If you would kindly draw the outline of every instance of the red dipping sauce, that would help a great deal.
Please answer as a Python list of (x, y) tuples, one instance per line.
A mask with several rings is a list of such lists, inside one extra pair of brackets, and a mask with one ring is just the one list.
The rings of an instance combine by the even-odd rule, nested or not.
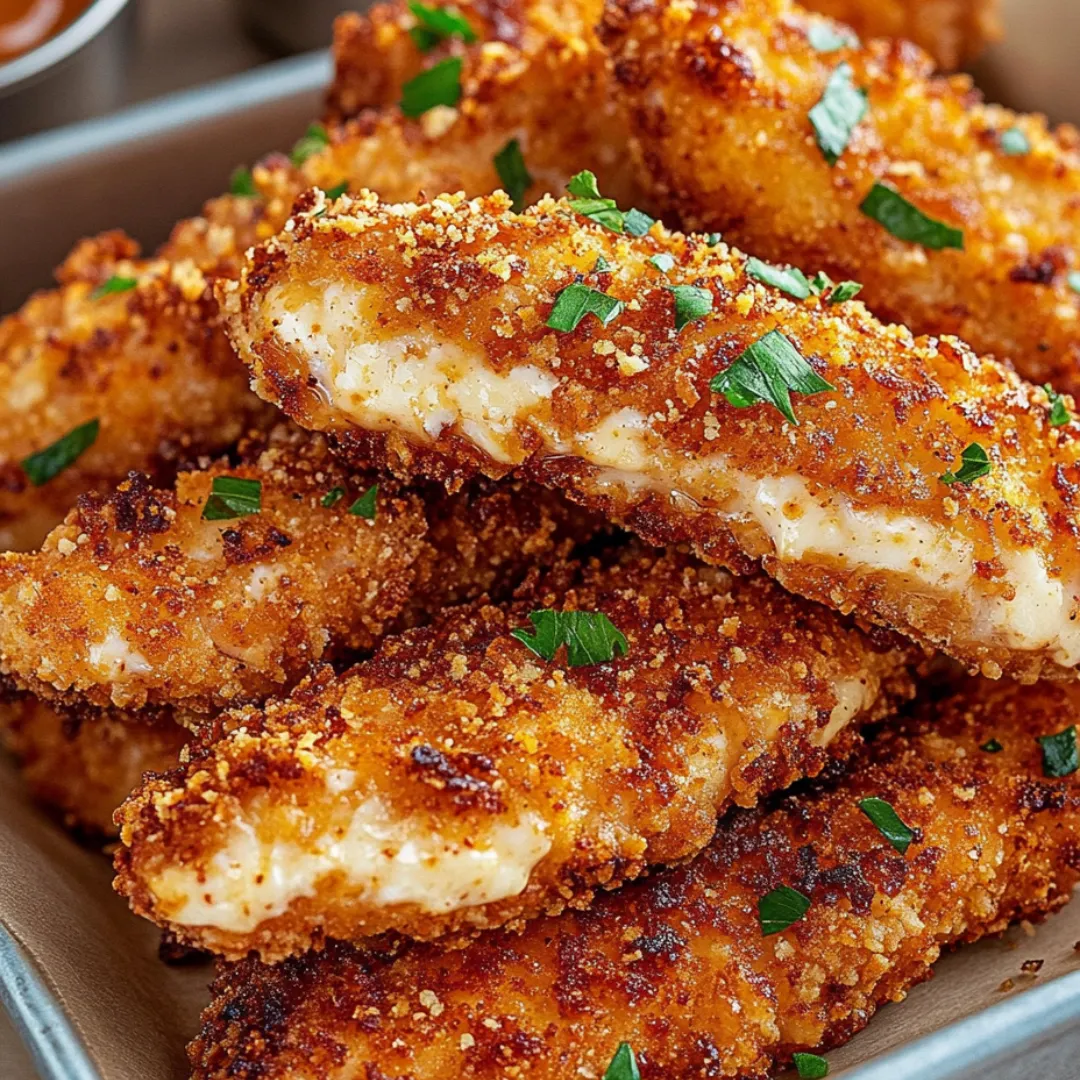
[(69, 25), (89, 6), (91, 0), (0, 0), (0, 62), (11, 59), (31, 50)]

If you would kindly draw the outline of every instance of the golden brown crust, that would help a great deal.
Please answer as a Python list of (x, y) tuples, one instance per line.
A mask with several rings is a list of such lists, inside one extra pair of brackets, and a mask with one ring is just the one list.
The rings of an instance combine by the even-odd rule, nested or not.
[(956, 70), (975, 58), (985, 46), (1001, 37), (998, 0), (803, 0), (802, 6), (849, 25), (864, 39), (883, 37), (912, 41), (931, 55), (939, 68), (948, 71)]
[(0, 744), (17, 758), (24, 783), (34, 799), (59, 814), (66, 826), (95, 839), (112, 839), (119, 830), (113, 822), (114, 811), (137, 786), (146, 772), (164, 772), (177, 766), (181, 750), (191, 735), (177, 724), (166, 721), (131, 723), (129, 719), (104, 715), (85, 722), (63, 715), (30, 695), (18, 695), (0, 703)]
[[(844, 729), (883, 715), (911, 692), (912, 651), (885, 637), (878, 646), (826, 609), (794, 599), (765, 578), (735, 579), (675, 551), (659, 555), (636, 546), (584, 568), (570, 564), (526, 584), (512, 604), (448, 610), (432, 627), (388, 640), (373, 658), (334, 680), (329, 674), (301, 686), (289, 701), (225, 715), (219, 741), (207, 736), (181, 772), (146, 784), (125, 806), (118, 884), (138, 912), (167, 925), (181, 940), (238, 958), (252, 949), (274, 959), (329, 937), (351, 938), (391, 930), (423, 937), (491, 926), (590, 901), (597, 886), (613, 887), (653, 864), (686, 858), (709, 840), (719, 810), (732, 803), (745, 805), (823, 767), (829, 755), (845, 752)], [(627, 657), (579, 668), (539, 659), (511, 634), (539, 608), (605, 613), (628, 641)], [(486, 852), (493, 861), (463, 872), (461, 852)], [(360, 855), (369, 826), (386, 846)], [(236, 867), (224, 882), (218, 868), (236, 859)]]
[[(786, 798), (772, 813), (738, 811), (726, 818), (706, 852), (688, 864), (598, 898), (591, 909), (532, 922), (520, 936), (487, 933), (459, 952), (418, 944), (397, 955), (338, 944), (270, 968), (252, 960), (224, 969), (190, 1054), (197, 1080), (241, 1075), (262, 1080), (337, 1080), (364, 1075), (414, 1080), (463, 1075), (483, 1080), (528, 1075), (539, 1080), (602, 1074), (620, 1040), (635, 1046), (645, 1080), (686, 1080), (703, 1075), (760, 1079), (796, 1051), (829, 1049), (863, 1027), (879, 1004), (900, 999), (923, 978), (943, 947), (997, 932), (1017, 917), (1039, 917), (1066, 902), (1080, 871), (1078, 778), (1044, 778), (1036, 736), (1057, 732), (1077, 716), (1078, 687), (1042, 683), (1033, 689), (978, 680), (939, 707), (862, 748), (840, 782)], [(785, 884), (813, 900), (806, 917), (781, 933), (763, 938), (757, 920), (758, 899)], [(866, 796), (886, 799), (917, 834), (904, 856), (890, 847), (856, 804)], [(978, 749), (992, 737), (1005, 747), (999, 754)]]
[[(117, 233), (80, 244), (59, 272), (61, 287), (32, 296), (20, 310), (0, 321), (0, 401), (4, 402), (0, 427), (0, 549), (33, 549), (83, 492), (111, 486), (132, 469), (151, 470), (166, 480), (179, 463), (203, 452), (216, 452), (236, 440), (247, 426), (266, 412), (247, 388), (247, 380), (222, 333), (208, 330), (210, 313), (217, 310), (196, 264), (136, 259), (136, 247)], [(20, 464), (27, 456), (52, 444), (74, 428), (96, 418), (101, 421), (98, 439), (73, 465), (41, 487), (34, 487)], [(96, 297), (94, 291), (113, 276), (137, 278), (135, 288)]]
[[(916, 333), (957, 334), (978, 351), (1009, 360), (1034, 383), (1053, 382), (1061, 391), (1080, 389), (1080, 296), (1068, 285), (1068, 272), (1080, 262), (1080, 166), (1075, 129), (1048, 130), (1044, 119), (981, 104), (968, 77), (932, 78), (930, 58), (903, 42), (871, 41), (860, 47), (818, 53), (807, 40), (809, 28), (828, 24), (785, 0), (749, 0), (736, 4), (674, 0), (622, 0), (609, 6), (602, 31), (628, 109), (641, 173), (652, 182), (654, 199), (690, 229), (722, 230), (729, 241), (756, 255), (863, 283), (862, 299), (881, 317), (906, 324)], [(869, 90), (869, 110), (835, 167), (830, 168), (816, 144), (808, 115), (840, 61), (851, 65), (855, 85)], [(932, 251), (895, 238), (858, 208), (875, 181), (886, 181), (926, 213), (964, 231), (964, 250)], [(1002, 132), (1018, 127), (1031, 146), (1027, 153), (1011, 156), (1001, 147)]]
[[(388, 633), (424, 621), (438, 608), (513, 583), (532, 563), (548, 563), (598, 527), (579, 511), (531, 487), (482, 485), (448, 498), (440, 489), (409, 490), (371, 472), (355, 473), (335, 463), (322, 439), (283, 423), (267, 436), (242, 442), (237, 460), (181, 474), (174, 489), (155, 489), (145, 476), (135, 475), (109, 496), (86, 495), (38, 554), (0, 556), (0, 667), (25, 688), (65, 704), (123, 708), (170, 707), (185, 724), (194, 725), (216, 710), (289, 690), (315, 665), (372, 647)], [(261, 511), (244, 517), (206, 521), (202, 515), (215, 478), (226, 475), (260, 482)], [(352, 504), (374, 484), (379, 485), (374, 522), (348, 512)], [(333, 506), (322, 505), (331, 492), (340, 492)]]
[[(619, 236), (574, 214), (566, 202), (543, 201), (523, 215), (512, 215), (502, 195), (470, 202), (449, 195), (424, 205), (387, 206), (368, 193), (330, 207), (317, 192), (302, 199), (287, 231), (253, 253), (239, 286), (224, 293), (231, 339), (254, 374), (256, 390), (304, 426), (332, 432), (343, 452), (454, 482), (480, 471), (499, 476), (511, 470), (563, 490), (658, 544), (691, 540), (703, 557), (744, 571), (759, 562), (792, 591), (890, 626), (996, 676), (1004, 670), (1024, 679), (1071, 669), (1080, 657), (1073, 631), (1080, 577), (1077, 424), (1053, 428), (1047, 396), (955, 339), (913, 338), (903, 327), (882, 325), (857, 301), (832, 306), (816, 296), (800, 302), (749, 278), (740, 252), (655, 228), (647, 237)], [(797, 428), (769, 404), (736, 409), (709, 386), (751, 343), (779, 328), (835, 391), (793, 397)], [(627, 304), (605, 328), (591, 314), (569, 333), (547, 328), (556, 295), (577, 281)], [(676, 332), (671, 286), (707, 288), (712, 312)], [(969, 484), (941, 480), (973, 442), (991, 456), (992, 472)], [(666, 274), (649, 262), (656, 254), (675, 260)], [(490, 384), (495, 408), (471, 388)], [(594, 270), (601, 255), (614, 270)]]

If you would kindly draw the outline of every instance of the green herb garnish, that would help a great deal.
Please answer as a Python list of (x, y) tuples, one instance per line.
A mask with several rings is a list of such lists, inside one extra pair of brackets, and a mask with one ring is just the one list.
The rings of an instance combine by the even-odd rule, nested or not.
[(861, 283), (849, 280), (845, 280), (835, 286), (826, 298), (826, 303), (831, 305), (845, 302), (855, 297), (862, 289)]
[(512, 137), (494, 157), (494, 165), (504, 189), (511, 198), (514, 212), (520, 213), (524, 206), (525, 193), (534, 181), (526, 166), (518, 139)]
[(353, 502), (348, 509), (348, 514), (361, 517), (370, 522), (376, 519), (378, 484), (371, 487)]
[(829, 165), (834, 166), (848, 145), (855, 128), (864, 117), (868, 107), (867, 94), (865, 90), (855, 87), (852, 81), (853, 72), (849, 63), (843, 62), (831, 74), (821, 98), (809, 111), (809, 119), (814, 129), (819, 147)]
[(202, 516), (203, 520), (221, 520), (232, 519), (261, 512), (261, 481), (227, 476), (214, 477), (212, 482), (211, 493), (203, 509)]
[(595, 174), (589, 170), (583, 170), (570, 179), (566, 189), (571, 196), (570, 206), (573, 211), (592, 220), (613, 232), (622, 233), (624, 228), (624, 216), (613, 199), (605, 198), (600, 195)]
[(602, 254), (597, 256), (596, 261), (592, 270), (593, 273), (607, 273), (612, 272), (614, 268)]
[(666, 275), (675, 266), (675, 258), (668, 253), (663, 252), (650, 257), (647, 262), (660, 272)]
[(1050, 401), (1050, 424), (1054, 427), (1064, 426), (1070, 422), (1070, 414), (1065, 404), (1063, 396), (1055, 391), (1048, 382), (1043, 387)]
[(342, 500), (345, 494), (345, 489), (339, 486), (336, 486), (326, 493), (320, 501), (322, 506), (327, 508), (332, 507)]
[(809, 395), (837, 389), (816, 372), (781, 331), (773, 329), (753, 343), (724, 371), (715, 376), (709, 385), (712, 391), (723, 394), (731, 405), (741, 409), (762, 402), (772, 404), (793, 426), (798, 424), (790, 399), (791, 392)]
[(774, 889), (758, 900), (758, 913), (762, 936), (767, 936), (783, 931), (805, 916), (811, 905), (810, 898), (788, 886), (784, 885)]
[(980, 746), (980, 750), (990, 753), (997, 753), (1003, 751), (1003, 746), (996, 738), (992, 738)]
[(334, 200), (344, 195), (348, 190), (350, 181), (346, 180), (326, 190), (324, 194), (328, 200)]
[(682, 285), (667, 287), (674, 297), (674, 328), (678, 333), (689, 323), (705, 316), (713, 310), (714, 296), (708, 289), (695, 286)]
[(859, 44), (858, 39), (849, 32), (842, 32), (836, 27), (823, 22), (812, 24), (807, 32), (807, 39), (812, 48), (819, 52), (828, 53), (847, 47), (856, 48)]
[(962, 230), (948, 225), (930, 217), (917, 208), (895, 189), (884, 183), (876, 182), (860, 205), (860, 210), (866, 215), (881, 224), (886, 230), (899, 239), (919, 244), (933, 250), (952, 248), (963, 250), (964, 243)]
[(1024, 132), (1018, 127), (1013, 126), (1000, 134), (999, 143), (1004, 153), (1010, 156), (1020, 156), (1029, 153), (1031, 149), (1030, 142)]
[(709, 247), (716, 247), (722, 240), (722, 234), (718, 232), (714, 232), (704, 235), (704, 243)]
[(638, 237), (646, 235), (655, 223), (655, 219), (636, 208), (632, 208), (624, 214), (624, 228), (626, 233)]
[(829, 1064), (824, 1058), (812, 1053), (798, 1052), (793, 1054), (792, 1060), (800, 1080), (821, 1080), (829, 1074)]
[(235, 168), (231, 174), (229, 190), (232, 195), (244, 197), (257, 197), (259, 193), (254, 182), (252, 171), (248, 167), (241, 165)]
[(1066, 280), (1069, 287), (1073, 292), (1080, 294), (1080, 270), (1072, 270), (1067, 275)]
[(992, 464), (984, 448), (979, 443), (970, 443), (961, 453), (962, 467), (954, 473), (950, 470), (943, 474), (940, 478), (943, 483), (950, 485), (957, 483), (967, 484), (990, 473)]
[(746, 272), (749, 277), (779, 289), (797, 299), (806, 299), (811, 292), (810, 283), (802, 271), (795, 267), (781, 267), (770, 264), (751, 256), (746, 261)]
[(626, 656), (628, 651), (627, 639), (611, 622), (604, 613), (579, 611), (561, 612), (546, 609), (530, 613), (528, 617), (534, 629), (522, 628), (511, 631), (511, 635), (527, 647), (530, 651), (548, 661), (553, 660), (559, 647), (565, 645), (569, 667), (611, 662), (617, 653)]
[(881, 798), (869, 797), (859, 801), (858, 806), (895, 850), (904, 855), (915, 835), (914, 831), (903, 822), (891, 804)]
[(625, 306), (623, 302), (601, 291), (578, 282), (574, 282), (559, 292), (546, 324), (550, 328), (563, 332), (570, 332), (576, 329), (586, 315), (593, 314), (605, 327), (623, 312)]
[(429, 6), (413, 0), (409, 0), (408, 8), (417, 21), (417, 25), (409, 29), (410, 36), (421, 52), (428, 52), (442, 41), (457, 37), (467, 44), (476, 42), (477, 36), (468, 22), (455, 7), (442, 8)]
[(617, 1049), (609, 1065), (604, 1074), (603, 1080), (640, 1080), (640, 1073), (634, 1053), (628, 1042), (622, 1042)]
[(443, 60), (417, 75), (403, 85), (400, 106), (403, 115), (410, 118), (417, 118), (436, 106), (456, 106), (461, 96), (461, 78), (463, 63), (461, 57), (451, 57)]
[(76, 427), (48, 446), (30, 455), (21, 461), (21, 468), (34, 487), (40, 487), (71, 466), (97, 439), (100, 428), (100, 420), (95, 418)]
[(1043, 774), (1048, 777), (1059, 778), (1073, 774), (1080, 766), (1080, 756), (1077, 745), (1077, 730), (1075, 725), (1071, 725), (1062, 731), (1052, 735), (1042, 736), (1037, 739), (1042, 751)]
[(326, 129), (321, 123), (311, 123), (305, 133), (295, 144), (290, 154), (290, 159), (294, 165), (299, 166), (328, 146), (330, 142)]
[(134, 277), (114, 275), (94, 289), (91, 294), (91, 299), (97, 299), (107, 295), (125, 292), (134, 289), (138, 283), (138, 279)]

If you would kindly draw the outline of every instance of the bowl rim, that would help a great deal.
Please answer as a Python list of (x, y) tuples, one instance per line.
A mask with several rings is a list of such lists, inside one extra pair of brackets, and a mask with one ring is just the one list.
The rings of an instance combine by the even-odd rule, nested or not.
[(28, 85), (68, 59), (100, 34), (127, 5), (131, 0), (93, 0), (83, 12), (68, 26), (33, 49), (0, 65), (0, 96)]

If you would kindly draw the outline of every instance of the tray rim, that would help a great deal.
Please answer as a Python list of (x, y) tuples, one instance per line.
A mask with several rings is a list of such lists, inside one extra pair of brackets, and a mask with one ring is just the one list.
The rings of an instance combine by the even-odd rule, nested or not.
[[(34, 135), (3, 145), (0, 155), (0, 200), (12, 188), (77, 158), (91, 164), (139, 141), (150, 140), (209, 120), (225, 118), (323, 89), (330, 80), (331, 62), (325, 50), (266, 64), (250, 71), (149, 100), (102, 117)], [(974, 1070), (1016, 1053), (1065, 1028), (1080, 1023), (1080, 971), (1074, 971), (1035, 987), (837, 1074), (847, 1080), (968, 1080)], [(57, 1045), (49, 1039), (61, 1034), (62, 1048), (75, 1055), (70, 1062), (93, 1068), (71, 1021), (47, 984), (48, 972), (36, 973), (11, 937), (0, 932), (0, 1003), (43, 1072), (43, 1080), (101, 1080), (95, 1072), (50, 1069)], [(28, 1000), (57, 1021), (54, 1028), (28, 1022), (24, 1006)]]

